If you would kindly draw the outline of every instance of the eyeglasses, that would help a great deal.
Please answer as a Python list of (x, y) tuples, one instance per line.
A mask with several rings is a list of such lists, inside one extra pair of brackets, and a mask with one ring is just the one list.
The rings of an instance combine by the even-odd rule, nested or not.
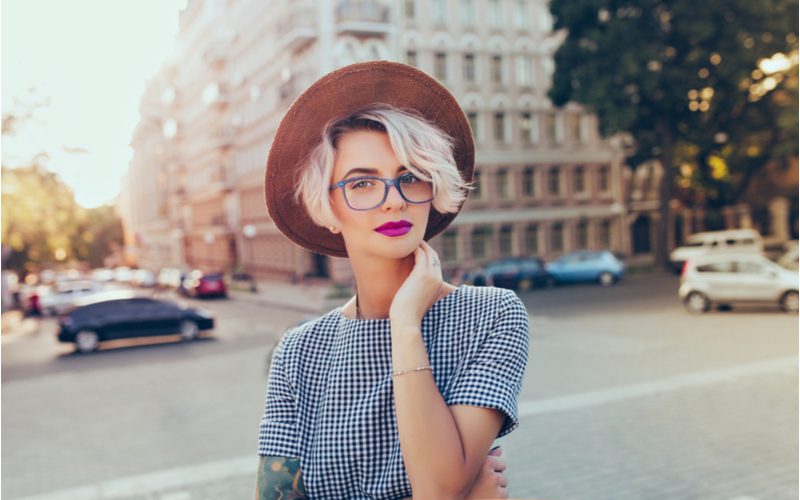
[(330, 186), (331, 191), (337, 188), (341, 188), (347, 205), (354, 210), (370, 210), (382, 205), (388, 196), (389, 188), (394, 185), (405, 201), (412, 204), (420, 204), (430, 202), (434, 197), (434, 191), (432, 183), (421, 180), (411, 173), (405, 173), (394, 179), (389, 179), (372, 176), (355, 177), (343, 180)]

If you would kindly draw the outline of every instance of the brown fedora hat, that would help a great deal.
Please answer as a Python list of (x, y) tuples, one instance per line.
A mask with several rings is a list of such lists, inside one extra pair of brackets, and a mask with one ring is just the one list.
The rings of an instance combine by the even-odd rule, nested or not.
[[(293, 242), (315, 253), (338, 257), (348, 257), (343, 237), (315, 224), (301, 202), (295, 201), (294, 193), (299, 173), (312, 149), (321, 142), (323, 128), (330, 120), (341, 119), (373, 103), (385, 103), (400, 108), (415, 110), (450, 136), (454, 144), (453, 156), (462, 177), (467, 184), (472, 181), (474, 166), (474, 144), (468, 120), (454, 96), (433, 78), (412, 66), (388, 61), (370, 61), (346, 66), (324, 75), (296, 98), (279, 124), (267, 158), (265, 178), (265, 195), (268, 212), (278, 229)], [(441, 232), (453, 221), (457, 213), (441, 214), (432, 207), (424, 239), (428, 240)]]

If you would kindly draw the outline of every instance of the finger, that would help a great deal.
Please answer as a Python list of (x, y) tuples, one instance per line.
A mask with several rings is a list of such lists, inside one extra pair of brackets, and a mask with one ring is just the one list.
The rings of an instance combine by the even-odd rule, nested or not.
[(414, 251), (415, 261), (415, 267), (423, 268), (427, 268), (428, 264), (428, 260), (427, 255), (421, 247), (417, 247)]
[(501, 472), (505, 470), (506, 470), (507, 466), (506, 462), (500, 458), (498, 457), (491, 457), (490, 459), (492, 462), (492, 466), (495, 471), (499, 471)]
[(498, 482), (498, 486), (502, 487), (503, 488), (507, 488), (508, 484), (508, 480), (506, 476), (503, 474), (498, 474), (498, 479), (497, 477)]
[(506, 487), (497, 486), (497, 491), (495, 497), (496, 498), (505, 499), (509, 498), (508, 493), (508, 491)]
[(490, 449), (489, 455), (492, 456), (500, 456), (503, 452), (503, 450), (501, 446), (497, 446), (497, 447), (491, 450)]

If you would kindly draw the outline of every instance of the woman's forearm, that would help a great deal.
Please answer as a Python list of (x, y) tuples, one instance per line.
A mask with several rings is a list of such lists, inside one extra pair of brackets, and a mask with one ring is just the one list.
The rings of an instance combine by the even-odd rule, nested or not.
[[(462, 442), (457, 425), (449, 408), (441, 395), (430, 371), (420, 371), (393, 377), (395, 409), (400, 443), (406, 469), (415, 498), (460, 498), (468, 490), (478, 471), (467, 471)], [(392, 324), (392, 356), (393, 370), (403, 370), (429, 365), (429, 359), (418, 327)]]

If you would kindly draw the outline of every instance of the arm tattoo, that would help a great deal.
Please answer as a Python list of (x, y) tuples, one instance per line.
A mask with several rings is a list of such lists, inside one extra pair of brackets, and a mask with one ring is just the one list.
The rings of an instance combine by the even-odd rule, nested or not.
[(291, 457), (260, 456), (257, 485), (256, 500), (294, 500), (307, 498), (300, 468), (300, 459)]

